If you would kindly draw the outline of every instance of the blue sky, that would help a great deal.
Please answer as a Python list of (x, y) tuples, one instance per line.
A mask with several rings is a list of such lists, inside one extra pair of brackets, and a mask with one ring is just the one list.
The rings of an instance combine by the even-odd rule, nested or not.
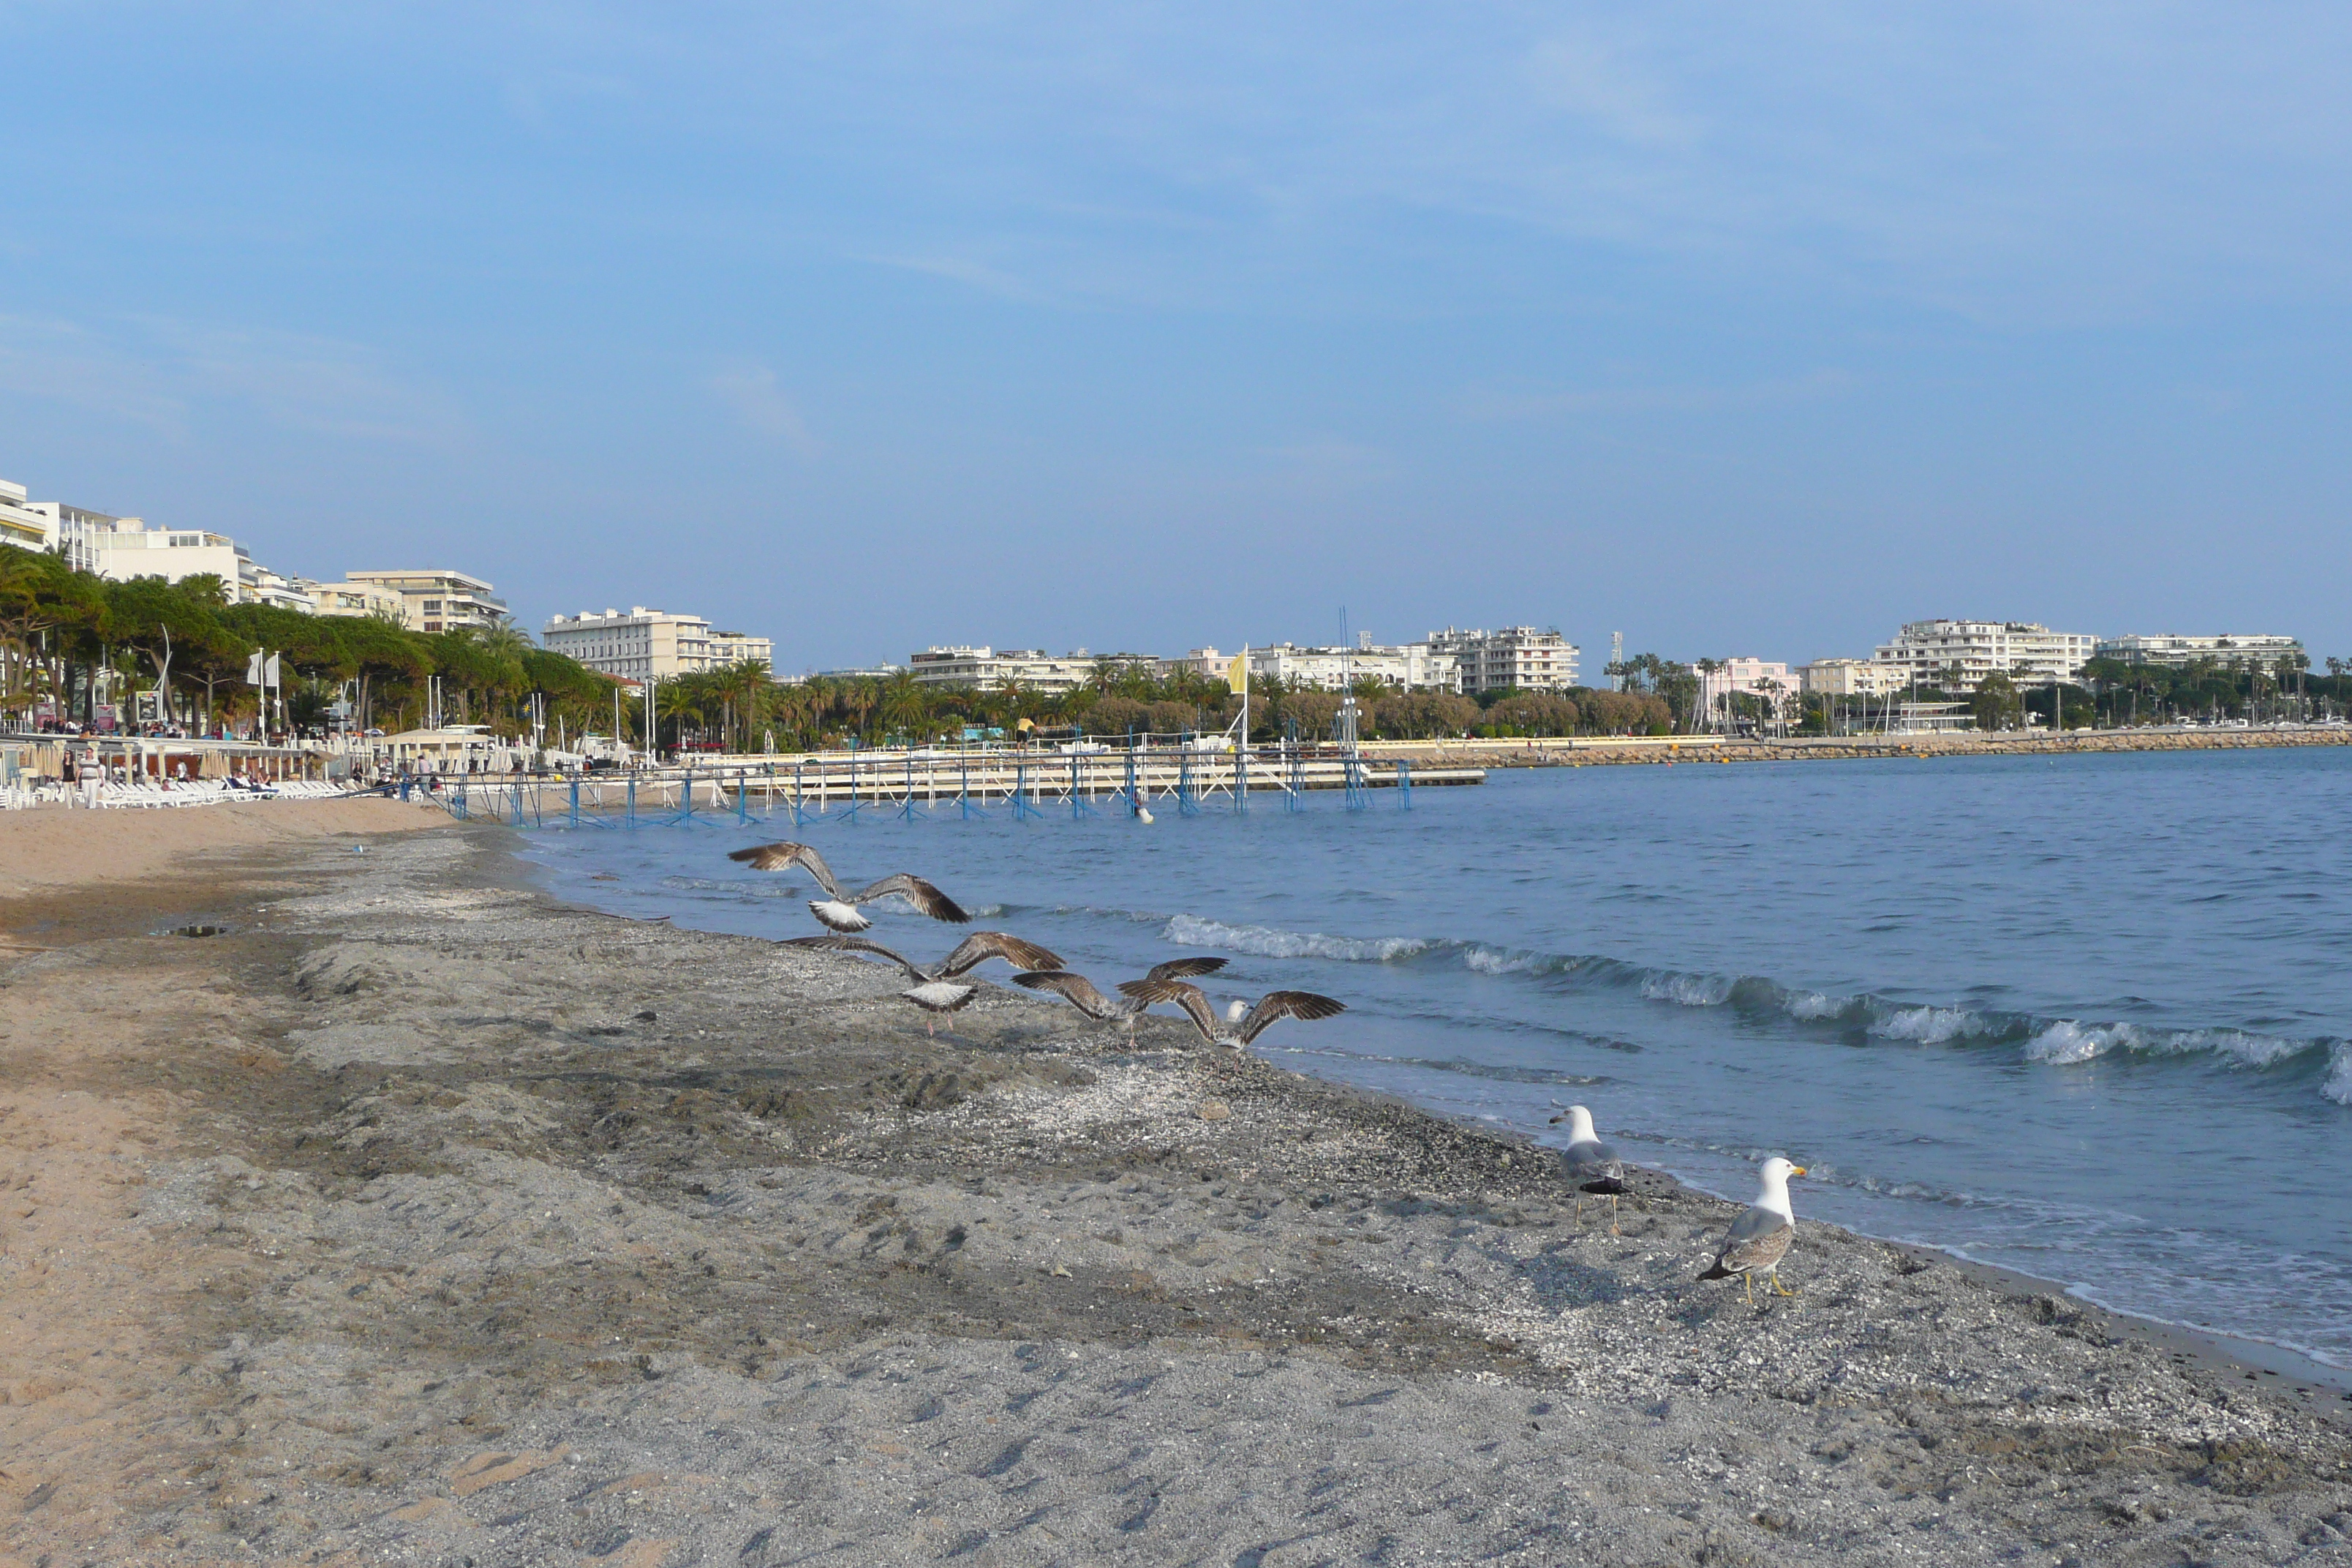
[(930, 640), (1155, 650), (1336, 635), (1340, 616), (1386, 639), (1451, 624), (1556, 623), (1600, 666), (1610, 633), (1672, 656), (1861, 654), (1904, 619), (1943, 614), (2041, 619), (2077, 631), (2288, 630), (2320, 654), (2352, 651), (2346, 562), (2352, 11), (2317, 5), (933, 5), (507, 7), (0, 4), (11, 110), (0, 144), (0, 472), (42, 497), (231, 532), (284, 572), (451, 563), (492, 578), (534, 629), (549, 612), (644, 602), (775, 637), (783, 669), (896, 658)]

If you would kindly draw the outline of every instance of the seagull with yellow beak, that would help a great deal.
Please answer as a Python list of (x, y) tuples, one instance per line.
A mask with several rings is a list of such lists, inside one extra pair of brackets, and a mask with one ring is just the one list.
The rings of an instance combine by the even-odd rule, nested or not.
[(1703, 1281), (1741, 1276), (1747, 1301), (1753, 1307), (1752, 1277), (1758, 1270), (1766, 1274), (1775, 1293), (1787, 1297), (1796, 1294), (1779, 1282), (1776, 1265), (1784, 1258), (1793, 1238), (1794, 1221), (1787, 1184), (1789, 1177), (1806, 1175), (1806, 1169), (1777, 1155), (1765, 1163), (1760, 1171), (1760, 1192), (1751, 1206), (1734, 1223), (1712, 1267), (1699, 1277)]

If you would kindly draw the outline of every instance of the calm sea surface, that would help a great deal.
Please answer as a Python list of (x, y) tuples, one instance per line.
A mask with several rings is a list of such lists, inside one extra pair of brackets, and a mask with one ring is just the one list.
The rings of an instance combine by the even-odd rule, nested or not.
[[(1184, 950), (1231, 956), (1212, 994), (1312, 988), (1349, 1002), (1343, 1018), (1276, 1025), (1256, 1045), (1273, 1061), (1542, 1135), (1554, 1106), (1581, 1101), (1629, 1156), (1727, 1195), (1750, 1196), (1752, 1162), (1778, 1152), (1812, 1168), (1795, 1201), (1803, 1215), (2032, 1272), (2111, 1308), (2269, 1342), (2352, 1368), (2352, 752), (2326, 751), (1501, 772), (1481, 789), (1417, 789), (1408, 814), (1383, 793), (1361, 814), (1324, 795), (1296, 814), (1260, 795), (1247, 816), (1161, 811), (1150, 827), (1122, 817), (830, 822), (800, 830), (851, 883), (916, 870), (996, 926), (1044, 942), (1105, 986)], [(537, 833), (530, 849), (564, 896), (698, 928), (774, 937), (813, 933), (807, 879), (748, 873), (726, 851), (793, 832), (772, 825)], [(870, 934), (926, 961), (953, 943), (955, 928), (887, 911)]]

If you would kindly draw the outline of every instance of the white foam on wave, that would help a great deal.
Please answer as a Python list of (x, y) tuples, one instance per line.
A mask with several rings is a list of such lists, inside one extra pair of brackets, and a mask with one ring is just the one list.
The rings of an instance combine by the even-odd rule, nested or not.
[(1808, 991), (1790, 994), (1784, 1004), (1785, 1011), (1799, 1020), (1814, 1021), (1836, 1017), (1846, 1012), (1853, 1005), (1853, 999)]
[(1524, 973), (1555, 963), (1543, 955), (1524, 952), (1499, 950), (1480, 946), (1471, 946), (1464, 951), (1463, 961), (1465, 967), (1475, 973), (1491, 975)]
[(1682, 1005), (1706, 1007), (1720, 1005), (1729, 999), (1736, 982), (1727, 975), (1668, 973), (1652, 975), (1642, 984), (1641, 994), (1646, 999), (1669, 1001)]
[(2352, 1106), (2352, 1045), (2339, 1044), (2333, 1048), (2331, 1058), (2331, 1070), (2320, 1090), (2325, 1097), (2338, 1103)]
[(1162, 932), (1163, 939), (1181, 946), (1206, 947), (1259, 956), (1287, 958), (1312, 957), (1355, 963), (1385, 963), (1427, 952), (1434, 944), (1423, 939), (1405, 937), (1355, 939), (1312, 932), (1297, 932), (1255, 925), (1234, 925), (1180, 913), (1170, 920)]
[(2090, 1060), (2111, 1050), (2120, 1049), (2146, 1055), (2214, 1055), (2236, 1066), (2265, 1068), (2315, 1048), (2318, 1042), (2224, 1028), (2174, 1030), (2144, 1027), (2123, 1022), (2088, 1025), (2061, 1019), (2047, 1026), (2028, 1041), (2021, 1054), (2029, 1060), (2063, 1065)]
[(1933, 1045), (1994, 1033), (1996, 1026), (1983, 1015), (1969, 1009), (1924, 1006), (1899, 1008), (1871, 1024), (1869, 1032), (1883, 1037)]
[(2047, 1026), (2025, 1044), (2022, 1054), (2027, 1060), (2063, 1065), (2089, 1060), (2119, 1045), (2130, 1049), (2139, 1033), (2130, 1024), (2084, 1026), (2070, 1020), (2060, 1020)]

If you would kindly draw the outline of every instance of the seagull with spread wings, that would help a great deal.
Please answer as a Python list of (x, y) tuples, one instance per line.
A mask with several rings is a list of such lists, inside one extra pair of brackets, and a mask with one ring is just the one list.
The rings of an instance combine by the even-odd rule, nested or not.
[[(1014, 984), (1034, 990), (1053, 992), (1064, 997), (1086, 1016), (1097, 1021), (1115, 1023), (1124, 1020), (1128, 1026), (1129, 1041), (1133, 1039), (1137, 1019), (1144, 1013), (1150, 1004), (1123, 995), (1116, 999), (1106, 995), (1083, 975), (1063, 970), (1058, 962), (1052, 964), (1034, 966), (1034, 972), (1014, 974)], [(1219, 957), (1188, 957), (1164, 962), (1147, 972), (1146, 982), (1158, 982), (1211, 973), (1224, 967), (1228, 960)]]
[(1250, 1005), (1235, 1000), (1227, 1015), (1221, 1019), (1202, 989), (1180, 979), (1149, 979), (1121, 983), (1119, 992), (1145, 1006), (1164, 1002), (1181, 1006), (1207, 1042), (1238, 1050), (1246, 1047), (1269, 1026), (1281, 1018), (1320, 1019), (1346, 1011), (1344, 1004), (1325, 995), (1299, 991), (1275, 991), (1267, 994)]
[(1003, 931), (982, 931), (967, 935), (947, 957), (929, 966), (920, 965), (877, 942), (853, 935), (831, 935), (786, 939), (779, 944), (821, 951), (852, 952), (874, 956), (901, 968), (917, 984), (955, 979), (992, 959), (1003, 959), (1018, 970), (1059, 969), (1061, 957), (1039, 945)]
[(923, 879), (904, 873), (890, 876), (853, 893), (845, 890), (817, 851), (808, 845), (792, 842), (779, 842), (730, 852), (730, 858), (764, 871), (782, 871), (797, 867), (810, 873), (828, 897), (808, 905), (819, 922), (838, 932), (856, 932), (868, 929), (873, 921), (858, 907), (893, 895), (904, 897), (918, 913), (952, 923), (967, 923), (971, 917), (938, 888)]

